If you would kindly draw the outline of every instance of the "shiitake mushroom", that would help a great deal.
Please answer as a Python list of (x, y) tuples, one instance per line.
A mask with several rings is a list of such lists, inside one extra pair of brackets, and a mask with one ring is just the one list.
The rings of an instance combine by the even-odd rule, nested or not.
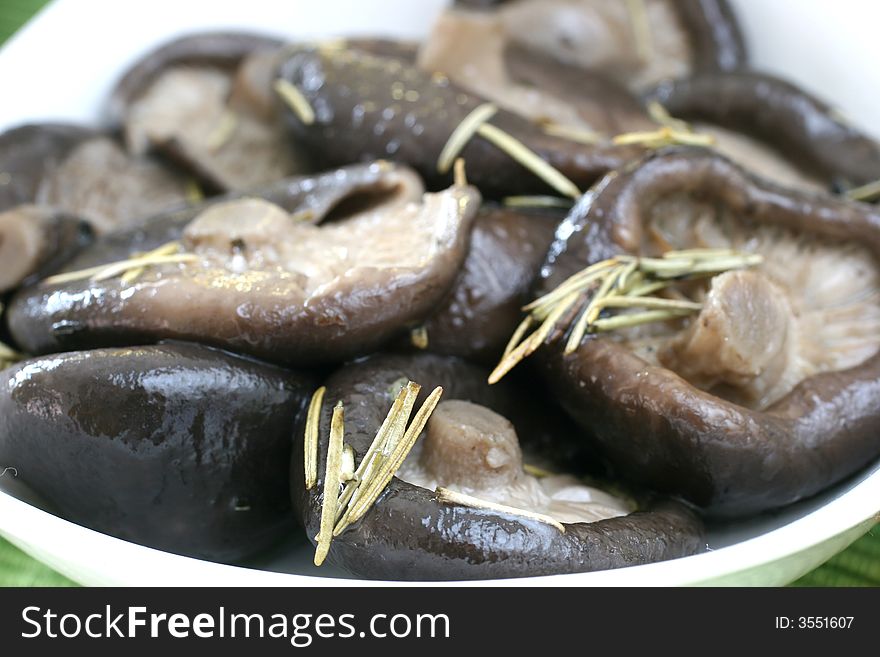
[(447, 297), (421, 326), (426, 344), (416, 345), (433, 353), (452, 355), (487, 363), (496, 361), (521, 318), (520, 308), (525, 303), (561, 219), (560, 210), (525, 210), (485, 204), (476, 216), (468, 253), (454, 286)]
[(35, 282), (45, 276), (56, 271), (74, 257), (92, 241), (94, 237), (91, 225), (74, 216), (35, 205), (25, 204), (0, 212), (0, 261), (3, 265), (0, 275), (0, 294)]
[(96, 233), (106, 233), (136, 225), (151, 215), (173, 207), (186, 205), (189, 199), (186, 176), (151, 157), (130, 157), (111, 137), (97, 131), (68, 124), (26, 124), (0, 134), (0, 174), (5, 180), (0, 186), (0, 210), (9, 209), (22, 204), (38, 204), (79, 216), (90, 223)]
[(307, 402), (312, 384), (309, 376), (194, 344), (170, 344), (66, 353), (26, 361), (0, 372), (0, 465), (16, 469), (19, 480), (71, 521), (120, 538), (175, 553), (224, 562), (240, 560), (272, 546), (297, 531), (289, 499), (288, 464), (291, 452), (291, 430)]
[[(399, 59), (373, 55), (354, 44), (334, 43), (316, 46), (291, 47), (279, 70), (280, 79), (311, 108), (314, 118), (290, 108), (283, 114), (294, 141), (307, 149), (318, 165), (337, 166), (354, 161), (388, 157), (417, 169), (431, 190), (447, 186), (453, 174), (437, 169), (441, 154), (454, 132), (476, 109), (486, 107), (486, 99), (468, 92), (443, 75), (426, 71)], [(549, 193), (577, 195), (577, 186), (586, 187), (603, 174), (643, 154), (645, 149), (636, 145), (616, 145), (612, 143), (585, 144), (548, 134), (541, 126), (501, 108), (491, 119), (492, 126), (512, 137), (514, 142), (544, 159), (568, 180), (553, 187), (506, 151), (477, 133), (459, 151), (466, 163), (468, 178), (488, 197)]]
[(179, 235), (186, 263), (155, 265), (131, 279), (88, 275), (51, 279), (22, 291), (11, 301), (7, 321), (16, 343), (28, 353), (145, 343), (163, 339), (194, 340), (282, 363), (333, 363), (372, 351), (430, 314), (453, 284), (467, 252), (472, 221), (479, 205), (479, 194), (471, 187), (458, 185), (440, 193), (423, 195), (421, 183), (411, 170), (381, 162), (269, 187), (268, 198), (286, 197), (286, 208), (258, 198), (241, 198), (207, 204), (195, 217), (191, 211), (172, 214), (152, 230), (101, 239), (67, 269), (108, 263), (106, 258), (128, 248), (125, 258), (154, 241), (149, 235)]
[[(398, 580), (450, 580), (533, 576), (620, 567), (690, 555), (702, 549), (701, 524), (694, 514), (680, 503), (662, 503), (628, 515), (628, 503), (570, 481), (551, 477), (543, 484), (523, 472), (517, 431), (527, 446), (535, 434), (552, 429), (554, 422), (530, 403), (530, 399), (504, 386), (488, 387), (485, 370), (454, 358), (423, 354), (414, 356), (379, 355), (341, 368), (326, 383), (325, 399), (341, 402), (344, 413), (344, 443), (352, 448), (355, 459), (363, 459), (399, 389), (410, 379), (423, 385), (421, 398), (435, 386), (443, 386), (443, 400), (430, 421), (420, 454), (415, 450), (366, 514), (332, 539), (328, 559), (359, 577)], [(331, 418), (331, 405), (324, 405), (318, 428), (315, 484), (306, 489), (304, 427), (298, 430), (291, 466), (292, 502), (311, 540), (319, 534), (323, 500), (340, 492), (325, 489), (325, 473)], [(540, 504), (544, 512), (556, 513), (564, 524), (502, 510), (462, 504), (428, 488), (403, 480), (401, 475), (426, 485), (439, 485), (515, 504)], [(573, 440), (571, 431), (555, 435), (557, 443)]]
[(61, 164), (73, 148), (82, 142), (96, 136), (98, 131), (72, 124), (60, 123), (23, 124), (0, 133), (0, 175), (4, 184), (0, 184), (0, 211), (9, 209), (22, 204), (32, 203), (36, 200), (40, 187), (48, 173)]
[[(614, 77), (634, 90), (641, 90), (663, 79), (687, 77), (698, 71), (715, 70), (732, 70), (744, 67), (747, 59), (745, 45), (735, 16), (726, 0), (638, 0), (634, 2), (606, 2), (602, 0), (467, 0), (455, 2), (459, 7), (491, 10), (485, 13), (514, 42), (551, 55), (559, 62)], [(465, 12), (453, 9), (452, 14)]]
[(671, 149), (601, 181), (562, 224), (544, 267), (538, 293), (548, 292), (583, 267), (621, 254), (658, 255), (670, 250), (697, 248), (731, 248), (763, 255), (763, 263), (754, 270), (727, 272), (704, 284), (690, 282), (683, 290), (703, 304), (696, 317), (589, 336), (567, 355), (558, 331), (537, 359), (545, 380), (570, 415), (589, 431), (621, 476), (665, 492), (679, 494), (717, 516), (738, 516), (775, 508), (811, 495), (847, 477), (880, 454), (880, 272), (880, 219), (870, 206), (786, 190), (752, 176), (728, 160), (704, 149)]
[(656, 129), (640, 100), (621, 85), (607, 76), (563, 63), (542, 52), (528, 49), (512, 40), (498, 20), (484, 13), (452, 11), (441, 16), (419, 51), (418, 66), (428, 72), (441, 72), (470, 93), (486, 98), (508, 111), (545, 126), (548, 132), (574, 135), (588, 143), (596, 143), (619, 134)]
[[(880, 144), (847, 122), (835, 109), (789, 82), (767, 74), (749, 71), (706, 73), (684, 79), (664, 82), (649, 92), (648, 97), (659, 102), (676, 117), (697, 122), (697, 129), (716, 134), (720, 150), (746, 167), (780, 182), (810, 187), (843, 188), (861, 185), (880, 179)], [(753, 143), (736, 146), (749, 137)], [(780, 171), (783, 167), (791, 172)]]
[(131, 105), (138, 100), (161, 75), (175, 67), (211, 67), (231, 73), (235, 71), (248, 56), (256, 53), (276, 51), (283, 45), (283, 41), (266, 35), (244, 32), (217, 32), (192, 33), (166, 42), (147, 53), (130, 66), (114, 86), (107, 107), (108, 119), (113, 127), (122, 128)]
[(281, 55), (282, 42), (272, 38), (248, 33), (228, 32), (207, 32), (192, 34), (161, 45), (137, 61), (117, 84), (110, 98), (109, 111), (112, 120), (123, 129), (127, 146), (132, 153), (142, 154), (155, 149), (189, 169), (212, 192), (247, 189), (268, 184), (292, 174), (309, 171), (310, 167), (296, 148), (282, 139), (273, 88), (274, 70)]

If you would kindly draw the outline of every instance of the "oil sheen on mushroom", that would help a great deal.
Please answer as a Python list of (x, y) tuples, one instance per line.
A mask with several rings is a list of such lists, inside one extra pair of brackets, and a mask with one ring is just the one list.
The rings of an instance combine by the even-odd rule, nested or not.
[[(336, 166), (356, 160), (368, 160), (387, 157), (414, 167), (433, 190), (448, 185), (452, 175), (438, 172), (438, 158), (454, 130), (478, 107), (487, 101), (484, 97), (469, 93), (442, 74), (427, 72), (400, 60), (372, 55), (353, 46), (329, 44), (323, 47), (292, 49), (290, 57), (282, 63), (278, 74), (301, 92), (315, 112), (315, 120), (307, 125), (294, 111), (284, 112), (291, 133), (322, 166)], [(541, 127), (518, 115), (501, 110), (489, 121), (553, 166), (577, 186), (584, 189), (606, 172), (620, 166), (644, 153), (642, 147), (607, 144), (588, 145), (549, 135)], [(486, 195), (494, 197), (513, 195), (559, 193), (505, 152), (479, 135), (474, 135), (459, 153), (465, 161), (468, 178)]]
[(307, 376), (201, 346), (181, 343), (70, 353), (29, 360), (0, 373), (0, 465), (17, 470), (17, 479), (45, 500), (65, 519), (132, 542), (195, 557), (228, 562), (251, 556), (297, 532), (290, 505), (287, 462), (290, 455), (290, 432), (310, 394), (311, 383)]
[[(354, 574), (369, 578), (403, 580), (451, 580), (533, 576), (621, 567), (693, 554), (701, 549), (701, 524), (682, 504), (661, 503), (631, 514), (629, 505), (565, 477), (537, 480), (522, 472), (518, 432), (526, 449), (531, 443), (530, 426), (540, 425), (541, 411), (508, 383), (492, 387), (485, 383), (487, 371), (454, 358), (425, 354), (415, 356), (376, 356), (342, 368), (326, 382), (326, 399), (341, 400), (345, 411), (345, 443), (352, 447), (358, 460), (363, 457), (403, 381), (420, 381), (424, 397), (435, 386), (443, 386), (445, 402), (436, 409), (419, 454), (412, 454), (400, 477), (395, 477), (365, 516), (332, 540), (328, 559)], [(291, 479), (293, 502), (311, 538), (317, 534), (321, 510), (324, 471), (331, 407), (325, 403), (321, 418), (318, 445), (318, 484), (308, 491), (304, 486), (303, 432), (299, 429), (293, 453)], [(518, 504), (534, 504), (565, 519), (564, 531), (546, 522), (518, 514), (440, 501), (431, 486), (437, 483)], [(570, 432), (555, 435), (557, 445), (578, 441), (578, 435)]]
[[(244, 198), (210, 205), (183, 229), (182, 245), (195, 261), (150, 267), (133, 280), (120, 278), (41, 285), (22, 292), (11, 305), (9, 319), (12, 333), (30, 353), (151, 341), (168, 338), (194, 340), (284, 363), (334, 363), (372, 350), (428, 315), (453, 284), (466, 254), (471, 225), (479, 205), (479, 194), (472, 187), (456, 186), (437, 194), (424, 194), (419, 179), (409, 170), (378, 162), (376, 182), (347, 197), (321, 217), (315, 217), (312, 205), (292, 213), (267, 201)], [(335, 172), (339, 186), (346, 186), (346, 171)]]
[(759, 144), (764, 152), (769, 148), (777, 153), (774, 159), (790, 172), (797, 172), (801, 180), (827, 188), (865, 184), (880, 178), (880, 144), (851, 125), (829, 105), (790, 83), (770, 75), (747, 71), (721, 73), (707, 73), (683, 80), (664, 82), (649, 94), (665, 106), (673, 115), (702, 124), (702, 129), (718, 131), (721, 152), (759, 173), (770, 173), (769, 178), (784, 183), (792, 182), (791, 173), (780, 176), (761, 169), (760, 161), (767, 156), (742, 158), (734, 142), (731, 149), (724, 148), (730, 134), (735, 132), (740, 142), (747, 140)]
[(701, 312), (691, 318), (591, 337), (567, 357), (554, 347), (543, 359), (546, 377), (573, 417), (591, 428), (599, 443), (622, 474), (665, 491), (680, 493), (711, 511), (725, 515), (749, 513), (786, 504), (816, 492), (858, 469), (880, 452), (880, 412), (875, 401), (880, 387), (880, 233), (877, 218), (868, 207), (824, 197), (783, 191), (748, 175), (729, 161), (707, 151), (681, 149), (651, 157), (640, 166), (604, 181), (596, 194), (579, 205), (559, 230), (540, 290), (547, 291), (582, 267), (620, 252), (653, 255), (689, 248), (729, 248), (763, 255), (763, 264), (751, 270), (727, 272), (706, 283), (689, 283), (679, 291), (704, 304)]
[(537, 275), (560, 219), (545, 212), (526, 212), (486, 205), (482, 207), (475, 221), (467, 257), (452, 291), (423, 325), (428, 342), (427, 349), (431, 352), (458, 356), (488, 363), (496, 361), (521, 318), (520, 310)]

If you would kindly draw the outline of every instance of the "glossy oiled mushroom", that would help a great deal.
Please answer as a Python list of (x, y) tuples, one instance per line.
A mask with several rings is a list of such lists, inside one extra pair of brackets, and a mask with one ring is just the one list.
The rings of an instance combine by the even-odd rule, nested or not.
[[(352, 171), (342, 170), (296, 183), (304, 201), (299, 206), (283, 208), (262, 199), (242, 198), (210, 204), (186, 224), (179, 243), (162, 246), (143, 257), (132, 253), (136, 244), (144, 249), (146, 240), (134, 239), (122, 265), (102, 261), (94, 269), (53, 278), (19, 293), (9, 307), (9, 326), (18, 344), (32, 354), (66, 349), (149, 342), (166, 338), (194, 340), (285, 363), (337, 362), (370, 351), (424, 319), (451, 288), (466, 254), (472, 221), (479, 205), (479, 195), (471, 186), (455, 186), (437, 194), (423, 194), (421, 183), (411, 171), (382, 162)], [(90, 249), (101, 256), (118, 253), (119, 239), (111, 239)], [(312, 194), (326, 200), (334, 184), (341, 192), (333, 205), (315, 204)], [(172, 216), (172, 226), (165, 224), (166, 234), (181, 229)], [(82, 259), (94, 263), (87, 250)], [(69, 269), (85, 263), (73, 262)]]
[(745, 49), (736, 19), (726, 0), (630, 0), (615, 2), (600, 0), (508, 0), (500, 2), (458, 2), (466, 7), (493, 8), (485, 14), (513, 41), (548, 54), (563, 63), (598, 72), (616, 79), (637, 91), (664, 79), (686, 77), (699, 70), (729, 70), (742, 67), (746, 59)]
[(716, 135), (718, 149), (742, 165), (772, 180), (794, 187), (831, 189), (862, 185), (880, 179), (880, 144), (847, 122), (837, 110), (788, 82), (760, 72), (707, 73), (683, 80), (665, 82), (650, 92), (650, 97), (659, 102), (676, 117), (694, 121), (696, 130)]
[[(421, 327), (424, 333), (414, 333), (411, 339), (417, 346), (436, 353), (458, 356), (488, 363), (496, 361), (521, 317), (520, 311), (542, 264), (560, 218), (547, 212), (525, 211), (502, 207), (484, 206), (476, 217), (467, 257), (452, 291)], [(424, 338), (425, 344), (419, 344), (420, 335)]]
[[(702, 549), (701, 524), (682, 504), (660, 504), (632, 513), (632, 503), (586, 485), (575, 477), (560, 475), (538, 478), (524, 471), (520, 438), (528, 448), (531, 425), (548, 423), (529, 399), (504, 386), (490, 387), (485, 384), (486, 371), (453, 358), (422, 354), (414, 357), (379, 356), (342, 368), (325, 385), (323, 412), (313, 407), (314, 424), (307, 422), (298, 434), (292, 461), (291, 479), (293, 502), (309, 536), (318, 543), (318, 562), (327, 553), (329, 560), (354, 574), (370, 578), (402, 580), (447, 580), (532, 576), (613, 568), (684, 556)], [(370, 447), (396, 397), (418, 394), (406, 381), (421, 383), (420, 401), (436, 386), (442, 386), (442, 400), (427, 422), (426, 431), (399, 469), (386, 469), (397, 453), (402, 425), (390, 431), (386, 449), (377, 448), (369, 460)], [(577, 440), (575, 434), (555, 435), (558, 444)], [(328, 513), (326, 504), (329, 496), (339, 496), (339, 503)], [(342, 453), (341, 471), (331, 466)], [(387, 482), (387, 488), (375, 488), (377, 478)], [(410, 426), (417, 432), (419, 411)], [(342, 436), (333, 435), (342, 420)], [(397, 476), (379, 477), (383, 471)], [(334, 451), (329, 469), (326, 461)], [(436, 392), (427, 398), (436, 402)]]
[(114, 90), (110, 104), (110, 115), (123, 126), (128, 149), (139, 154), (155, 149), (174, 159), (189, 169), (212, 191), (240, 190), (262, 186), (297, 172), (308, 171), (308, 166), (293, 145), (280, 138), (273, 85), (275, 68), (281, 53), (281, 42), (271, 38), (243, 33), (209, 33), (192, 34), (163, 45), (148, 54), (127, 72)]
[(587, 266), (634, 254), (644, 257), (633, 266), (669, 270), (671, 253), (686, 265), (674, 276), (696, 275), (693, 257), (717, 258), (702, 272), (721, 271), (738, 261), (751, 267), (671, 285), (661, 279), (651, 284), (659, 297), (649, 299), (665, 321), (641, 324), (625, 304), (616, 316), (601, 315), (582, 341), (564, 340), (571, 320), (562, 318), (538, 352), (545, 379), (571, 415), (589, 430), (621, 475), (664, 491), (681, 494), (713, 514), (740, 515), (780, 506), (813, 494), (855, 472), (880, 452), (880, 218), (867, 206), (814, 195), (799, 195), (754, 178), (727, 160), (709, 152), (684, 149), (655, 155), (639, 166), (607, 178), (577, 206), (559, 230), (538, 292), (547, 293)]
[(197, 345), (182, 343), (69, 353), (25, 361), (0, 373), (0, 469), (15, 468), (17, 478), (66, 519), (126, 540), (177, 553), (219, 561), (236, 561), (274, 545), (297, 530), (290, 504), (287, 465), (291, 451), (290, 431), (308, 400), (311, 384), (307, 376)]
[[(585, 144), (551, 135), (540, 126), (516, 114), (492, 107), (484, 97), (469, 93), (442, 74), (429, 72), (397, 59), (372, 55), (354, 45), (337, 44), (293, 49), (280, 68), (281, 84), (287, 88), (291, 106), (285, 114), (292, 136), (323, 166), (337, 166), (355, 159), (390, 158), (414, 167), (433, 189), (449, 184), (454, 156), (459, 155), (466, 161), (468, 178), (486, 195), (499, 196), (553, 193), (572, 197), (603, 173), (620, 166), (643, 153), (645, 149), (635, 145)], [(556, 170), (547, 171), (547, 162)]]

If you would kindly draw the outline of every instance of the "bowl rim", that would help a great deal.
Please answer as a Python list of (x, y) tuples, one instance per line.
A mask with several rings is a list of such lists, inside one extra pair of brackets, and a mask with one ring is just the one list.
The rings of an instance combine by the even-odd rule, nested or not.
[[(199, 584), (203, 585), (360, 586), (392, 585), (417, 586), (425, 583), (403, 583), (282, 573), (214, 563), (177, 555), (130, 543), (72, 523), (29, 504), (0, 490), (0, 533), (34, 556), (72, 578), (94, 583), (153, 585)], [(879, 459), (853, 478), (830, 489), (833, 499), (782, 526), (722, 548), (680, 559), (613, 570), (516, 579), (429, 583), (433, 585), (566, 586), (684, 585), (706, 583), (762, 567), (814, 549), (836, 539), (835, 550), (843, 547), (880, 521), (880, 463)], [(65, 12), (72, 11), (72, 0), (54, 0), (37, 13), (31, 21), (0, 48), (0, 62), (14, 50), (19, 57), (32, 41), (40, 38), (41, 27), (50, 22), (59, 22)], [(170, 574), (164, 570), (170, 562), (175, 566)], [(218, 13), (230, 12), (218, 3)], [(121, 68), (128, 63), (121, 60), (113, 65)], [(252, 0), (265, 6), (268, 0)], [(127, 2), (125, 12), (132, 11)]]

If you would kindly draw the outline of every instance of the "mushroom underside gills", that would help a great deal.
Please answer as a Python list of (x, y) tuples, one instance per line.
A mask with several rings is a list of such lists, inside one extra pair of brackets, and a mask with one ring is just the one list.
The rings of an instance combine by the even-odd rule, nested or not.
[(523, 456), (515, 429), (508, 419), (483, 406), (462, 400), (448, 400), (440, 403), (429, 420), (425, 434), (417, 443), (397, 474), (400, 479), (429, 490), (446, 489), (515, 510), (542, 515), (562, 523), (592, 522), (626, 515), (635, 509), (629, 502), (585, 484), (574, 475), (552, 474), (539, 478), (523, 470)]
[(698, 201), (686, 194), (668, 196), (655, 203), (644, 225), (644, 253), (695, 248), (727, 248), (763, 255), (763, 263), (750, 272), (728, 272), (707, 283), (689, 284), (691, 298), (703, 304), (703, 310), (692, 318), (621, 331), (617, 337), (650, 364), (668, 367), (702, 389), (746, 407), (762, 410), (784, 397), (802, 381), (817, 374), (851, 369), (865, 362), (880, 350), (880, 267), (870, 252), (858, 243), (829, 241), (784, 229), (745, 222), (722, 207)]
[(116, 345), (130, 340), (191, 339), (285, 363), (338, 362), (381, 345), (430, 313), (452, 285), (466, 253), (471, 224), (480, 201), (472, 187), (454, 187), (439, 193), (422, 195), (421, 183), (412, 172), (387, 166), (379, 180), (338, 200), (319, 217), (310, 209), (291, 213), (264, 200), (245, 198), (211, 204), (183, 229), (178, 250), (140, 268), (140, 261), (116, 271), (114, 263), (79, 277), (73, 272), (23, 292), (10, 316), (11, 331), (33, 351), (57, 350), (54, 340), (71, 347)]

